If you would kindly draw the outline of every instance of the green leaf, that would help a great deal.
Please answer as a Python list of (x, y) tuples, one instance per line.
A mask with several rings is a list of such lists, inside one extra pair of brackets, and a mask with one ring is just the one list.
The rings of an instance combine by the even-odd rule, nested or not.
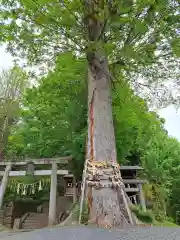
[(180, 57), (180, 38), (175, 38), (177, 39), (173, 39), (171, 42), (171, 46), (174, 54), (178, 57)]
[(139, 34), (143, 34), (147, 32), (148, 28), (147, 24), (145, 22), (138, 20), (135, 21), (134, 29), (134, 33), (135, 35)]

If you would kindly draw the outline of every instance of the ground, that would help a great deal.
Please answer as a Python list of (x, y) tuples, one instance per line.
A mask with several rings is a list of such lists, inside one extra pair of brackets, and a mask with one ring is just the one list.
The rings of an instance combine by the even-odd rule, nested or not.
[(180, 228), (156, 227), (142, 227), (130, 229), (122, 230), (108, 230), (95, 228), (85, 227), (79, 227), (61, 227), (49, 229), (45, 229), (24, 233), (15, 233), (10, 236), (11, 233), (0, 233), (0, 240), (38, 240), (95, 240), (180, 240)]

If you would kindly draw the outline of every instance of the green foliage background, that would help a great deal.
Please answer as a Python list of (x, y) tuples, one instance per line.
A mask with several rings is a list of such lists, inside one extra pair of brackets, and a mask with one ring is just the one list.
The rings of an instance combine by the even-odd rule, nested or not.
[[(6, 153), (7, 158), (11, 158), (20, 156), (36, 158), (62, 156), (72, 154), (73, 158), (72, 165), (72, 169), (79, 180), (81, 178), (85, 156), (85, 151), (87, 128), (87, 111), (86, 107), (87, 103), (86, 68), (84, 59), (80, 58), (75, 58), (72, 53), (68, 52), (57, 57), (55, 69), (40, 79), (37, 86), (32, 88), (27, 89), (23, 102), (23, 106), (21, 110), (20, 123), (14, 126), (12, 133), (9, 137)], [(125, 78), (121, 77), (116, 85), (112, 87), (113, 101), (113, 110), (118, 158), (120, 164), (142, 165), (144, 168), (143, 177), (150, 182), (144, 188), (147, 200), (153, 203), (151, 207), (156, 215), (156, 219), (161, 221), (168, 216), (172, 216), (175, 220), (176, 216), (176, 212), (179, 207), (179, 197), (180, 192), (178, 187), (180, 171), (179, 165), (180, 161), (180, 144), (176, 139), (169, 137), (164, 127), (164, 119), (162, 119), (154, 112), (149, 111), (146, 102), (135, 94), (131, 89)]]

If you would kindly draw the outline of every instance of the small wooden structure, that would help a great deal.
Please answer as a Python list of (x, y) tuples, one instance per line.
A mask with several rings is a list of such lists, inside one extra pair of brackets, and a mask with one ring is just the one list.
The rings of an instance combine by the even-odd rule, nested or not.
[(142, 187), (144, 183), (148, 183), (147, 182), (146, 180), (138, 179), (137, 176), (137, 172), (143, 170), (143, 168), (139, 166), (122, 166), (120, 167), (122, 179), (125, 186), (125, 191), (133, 204), (139, 204), (141, 205), (143, 210), (146, 211), (146, 207), (145, 200)]
[[(1, 181), (0, 192), (0, 209), (2, 209), (4, 196), (8, 183), (8, 181), (9, 177), (14, 176), (26, 176), (27, 174), (27, 170), (28, 163), (34, 164), (34, 169), (30, 167), (33, 171), (33, 175), (40, 176), (46, 176), (50, 175), (51, 177), (50, 197), (49, 206), (49, 218), (48, 222), (50, 226), (54, 225), (56, 221), (56, 208), (57, 186), (57, 181), (58, 175), (60, 175), (64, 177), (68, 176), (69, 172), (69, 170), (63, 169), (59, 169), (58, 170), (59, 166), (63, 165), (67, 167), (69, 162), (72, 158), (71, 156), (67, 157), (56, 158), (44, 159), (28, 159), (23, 161), (5, 162), (0, 162), (0, 176), (2, 176), (3, 177)], [(74, 176), (72, 174), (70, 175), (73, 180), (72, 187), (73, 191), (70, 192), (70, 196), (73, 196), (73, 200), (75, 203), (76, 199), (76, 185)], [(37, 170), (35, 169), (39, 166), (37, 165), (51, 165), (51, 169), (49, 170)], [(23, 170), (16, 170), (20, 168), (26, 168)], [(14, 168), (15, 170), (12, 169)], [(68, 191), (67, 189), (66, 192)]]

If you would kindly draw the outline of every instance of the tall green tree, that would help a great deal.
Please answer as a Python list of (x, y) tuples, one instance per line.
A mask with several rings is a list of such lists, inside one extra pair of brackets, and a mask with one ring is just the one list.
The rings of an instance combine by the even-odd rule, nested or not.
[[(88, 1), (78, 1), (80, 0), (68, 1), (31, 0), (29, 1), (21, 0), (13, 2), (9, 0), (3, 0), (1, 10), (3, 17), (1, 36), (2, 41), (8, 41), (11, 52), (18, 50), (29, 56), (30, 61), (36, 58), (37, 61), (40, 57), (48, 59), (48, 56), (53, 56), (58, 51), (71, 50), (77, 52), (86, 56), (88, 67), (88, 140), (87, 158), (96, 161), (104, 161), (117, 162), (114, 130), (112, 112), (111, 87), (111, 81), (114, 77), (110, 73), (109, 65), (111, 64), (120, 66), (122, 72), (134, 71), (145, 64), (148, 65), (155, 61), (157, 62), (164, 54), (164, 48), (168, 56), (172, 57), (172, 52), (177, 53), (177, 47), (179, 43), (177, 36), (177, 1), (160, 0), (150, 1), (143, 0), (137, 1), (96, 1), (92, 0)], [(110, 225), (119, 225), (120, 210), (116, 203), (117, 193), (111, 189), (107, 189), (101, 188), (98, 195), (102, 195), (104, 200), (111, 196), (111, 201), (103, 201), (102, 205)], [(95, 195), (91, 211), (93, 218), (97, 202)], [(158, 49), (160, 54), (154, 54)], [(112, 211), (111, 205), (116, 206)]]
[(152, 136), (158, 132), (164, 131), (162, 120), (158, 115), (154, 112), (149, 111), (147, 104), (147, 102), (135, 94), (133, 90), (131, 89), (129, 84), (126, 80), (121, 78), (113, 90), (113, 111), (115, 127), (117, 152), (119, 163), (122, 163), (123, 159), (126, 163), (126, 157), (133, 155), (131, 154), (139, 155), (139, 159), (136, 163), (133, 158), (129, 163), (133, 165), (140, 164), (140, 157), (150, 143)]
[(0, 154), (2, 158), (2, 156), (4, 152), (11, 129), (13, 125), (17, 121), (20, 114), (20, 107), (22, 96), (25, 90), (27, 82), (27, 77), (26, 73), (22, 71), (23, 70), (16, 66), (12, 68), (7, 70), (2, 70), (0, 74)]
[(20, 157), (30, 157), (34, 158), (49, 157), (53, 157), (72, 154), (73, 158), (73, 170), (76, 174), (77, 178), (81, 176), (82, 169), (84, 161), (85, 141), (85, 136), (87, 132), (86, 128), (87, 124), (86, 109), (86, 101), (87, 87), (85, 82), (86, 70), (86, 65), (85, 60), (76, 58), (71, 53), (67, 53), (56, 59), (56, 66), (53, 70), (49, 72), (47, 76), (40, 79), (37, 86), (32, 88), (27, 89), (26, 93), (24, 94), (21, 115), (21, 121), (14, 129), (9, 138), (8, 146), (6, 150), (6, 154), (9, 158), (13, 155)]

